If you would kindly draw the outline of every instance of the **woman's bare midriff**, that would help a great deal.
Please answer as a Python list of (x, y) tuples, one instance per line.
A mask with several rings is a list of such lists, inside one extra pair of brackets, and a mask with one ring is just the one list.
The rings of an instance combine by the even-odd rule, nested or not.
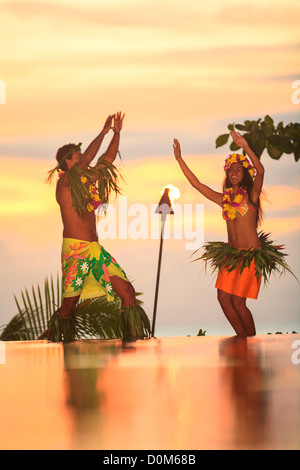
[(241, 217), (237, 217), (236, 219), (227, 221), (228, 244), (236, 248), (248, 249), (252, 247), (260, 247), (260, 242), (257, 234), (256, 225), (256, 213), (248, 210), (248, 213)]

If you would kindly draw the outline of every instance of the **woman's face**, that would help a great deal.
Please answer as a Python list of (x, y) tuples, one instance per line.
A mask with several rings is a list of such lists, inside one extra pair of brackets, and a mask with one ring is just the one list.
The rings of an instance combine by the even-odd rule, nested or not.
[(228, 176), (231, 183), (234, 186), (238, 185), (241, 182), (243, 178), (243, 168), (242, 164), (238, 163), (233, 163), (230, 167), (228, 171)]

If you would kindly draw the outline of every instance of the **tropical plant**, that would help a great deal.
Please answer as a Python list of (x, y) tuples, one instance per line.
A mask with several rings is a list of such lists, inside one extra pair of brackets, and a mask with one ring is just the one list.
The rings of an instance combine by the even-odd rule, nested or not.
[[(38, 284), (37, 288), (32, 287), (32, 293), (30, 294), (27, 289), (21, 292), (22, 303), (15, 299), (18, 312), (4, 328), (0, 336), (0, 340), (5, 341), (10, 341), (46, 339), (46, 334), (48, 327), (48, 323), (62, 301), (62, 287), (60, 277), (58, 274), (55, 282), (51, 275), (50, 281), (46, 277), (42, 290)], [(72, 315), (73, 320), (79, 337), (84, 338), (112, 339), (117, 338), (122, 338), (120, 311), (121, 301), (119, 297), (115, 297), (114, 301), (108, 302), (105, 295), (101, 297), (87, 300), (79, 301)], [(138, 305), (143, 302), (137, 301)], [(141, 295), (137, 292), (137, 296)]]
[[(300, 123), (291, 123), (284, 125), (282, 121), (275, 125), (274, 124), (274, 120), (267, 114), (264, 119), (252, 120), (245, 120), (243, 124), (237, 124), (233, 123), (228, 125), (228, 130), (232, 131), (236, 129), (240, 131), (246, 131), (243, 135), (249, 146), (259, 159), (265, 149), (271, 158), (277, 160), (284, 154), (294, 154), (295, 161), (300, 160)], [(216, 148), (220, 147), (227, 144), (231, 132), (220, 135), (216, 140)], [(240, 148), (233, 141), (230, 146), (231, 151), (236, 151)]]
[(197, 336), (206, 336), (206, 330), (199, 329)]

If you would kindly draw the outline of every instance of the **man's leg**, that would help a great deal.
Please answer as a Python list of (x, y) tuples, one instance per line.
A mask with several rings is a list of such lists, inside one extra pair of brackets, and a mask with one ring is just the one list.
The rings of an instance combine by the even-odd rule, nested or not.
[(64, 298), (61, 306), (57, 311), (57, 312), (62, 318), (67, 319), (70, 317), (80, 297), (80, 295), (76, 295), (78, 296), (70, 297), (66, 297)]
[[(114, 292), (121, 298), (123, 307), (132, 306), (136, 305), (135, 291), (131, 283), (117, 276), (111, 276), (110, 279)], [(80, 295), (72, 297), (64, 297), (61, 307), (56, 312), (63, 318), (69, 318), (74, 310), (79, 299)]]
[(110, 279), (114, 292), (121, 298), (122, 303), (122, 307), (133, 306), (137, 305), (136, 304), (135, 290), (131, 283), (117, 276), (111, 276)]
[(135, 290), (131, 283), (117, 276), (111, 276), (110, 279), (114, 292), (120, 297), (122, 302), (121, 311), (121, 316), (120, 316), (123, 341), (128, 342), (134, 341), (141, 339), (149, 338), (151, 333), (151, 328), (149, 318), (141, 306), (136, 304)]
[(218, 300), (225, 315), (228, 320), (238, 336), (247, 336), (247, 332), (240, 318), (233, 305), (232, 300), (232, 295), (217, 288), (218, 296)]
[(64, 298), (61, 306), (56, 311), (52, 316), (49, 322), (47, 333), (48, 340), (55, 342), (65, 341), (66, 342), (74, 341), (78, 335), (77, 330), (73, 321), (71, 315), (78, 301), (80, 296), (76, 295), (78, 296), (72, 297)]

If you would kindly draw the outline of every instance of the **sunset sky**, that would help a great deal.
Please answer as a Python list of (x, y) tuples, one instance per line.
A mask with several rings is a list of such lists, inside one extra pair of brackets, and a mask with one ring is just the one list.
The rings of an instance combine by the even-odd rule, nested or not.
[[(0, 172), (1, 256), (2, 265), (0, 325), (7, 323), (16, 312), (13, 295), (19, 296), (21, 289), (42, 283), (46, 276), (59, 272), (62, 228), (59, 212), (54, 196), (54, 187), (44, 183), (47, 171), (54, 167), (57, 148), (68, 142), (82, 142), (84, 149), (100, 131), (108, 115), (120, 111), (126, 113), (120, 147), (122, 158), (117, 164), (124, 178), (122, 186), (128, 205), (143, 204), (151, 214), (151, 206), (159, 201), (161, 188), (170, 183), (180, 188), (181, 196), (176, 204), (204, 204), (204, 240), (226, 240), (226, 229), (219, 208), (207, 201), (185, 181), (173, 156), (172, 143), (174, 136), (180, 141), (184, 158), (200, 180), (217, 190), (221, 190), (224, 160), (230, 146), (215, 148), (215, 138), (227, 131), (227, 124), (271, 115), (275, 122), (299, 122), (300, 105), (292, 102), (292, 82), (300, 79), (299, 62), (300, 43), (299, 26), (300, 5), (298, 0), (277, 3), (270, 0), (250, 1), (214, 0), (210, 2), (173, 0), (145, 0), (21, 1), (0, 1), (1, 22), (0, 77), (6, 88), (6, 104), (0, 104), (1, 129), (0, 140)], [(233, 334), (218, 306), (212, 275), (204, 273), (202, 264), (189, 262), (192, 251), (186, 250), (186, 240), (165, 240), (157, 316), (157, 335), (196, 335), (199, 328), (207, 330), (207, 334)], [(277, 162), (264, 153), (261, 159), (266, 169), (263, 231), (272, 232), (273, 239), (286, 246), (287, 261), (300, 279), (299, 246), (300, 222), (300, 162), (296, 163), (291, 155), (285, 155)], [(261, 290), (258, 300), (250, 302), (259, 333), (300, 330), (299, 311), (299, 284), (288, 274), (280, 279), (272, 278), (269, 286)], [(136, 240), (115, 238), (103, 240), (104, 247), (113, 254), (133, 281), (137, 291), (142, 292), (146, 312), (152, 317), (159, 243), (157, 239)], [(112, 201), (118, 214), (120, 200)], [(99, 154), (109, 143), (108, 135)]]

